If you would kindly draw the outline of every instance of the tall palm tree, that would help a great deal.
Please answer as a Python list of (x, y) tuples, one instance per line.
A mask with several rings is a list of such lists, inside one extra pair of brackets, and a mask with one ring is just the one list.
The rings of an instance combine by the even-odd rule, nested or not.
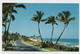
[(68, 25), (70, 21), (75, 20), (75, 17), (70, 18), (71, 13), (68, 11), (62, 11), (62, 13), (59, 13), (57, 18), (55, 19), (57, 20), (64, 23), (64, 27), (61, 33), (56, 42), (56, 44), (57, 44), (64, 31), (65, 29)]
[(6, 37), (7, 30), (6, 32), (7, 28), (7, 22), (9, 22), (8, 16), (10, 8), (10, 7), (9, 3), (3, 3), (2, 6), (2, 24), (5, 28), (4, 37), (3, 36), (4, 42), (7, 36)]
[(5, 32), (6, 30), (6, 25), (9, 20), (6, 19), (6, 17), (4, 18), (2, 18), (2, 26), (5, 27)]
[(5, 33), (6, 31), (7, 21), (10, 21), (8, 19), (8, 15), (10, 8), (9, 7), (9, 3), (3, 3), (2, 6), (3, 6), (2, 9), (2, 23), (4, 24), (2, 24), (5, 28)]
[(43, 19), (42, 22), (46, 21), (48, 21), (44, 23), (47, 24), (52, 24), (52, 30), (51, 39), (51, 43), (52, 41), (54, 28), (54, 24), (58, 25), (55, 20), (55, 17), (53, 16), (51, 16), (46, 19)]
[(36, 11), (36, 14), (33, 15), (32, 20), (33, 21), (37, 22), (38, 24), (38, 30), (40, 37), (40, 38), (42, 42), (43, 45), (43, 39), (41, 35), (40, 29), (39, 25), (43, 15), (44, 15), (44, 13), (40, 11)]
[(3, 37), (3, 42), (5, 42), (6, 36), (6, 35), (7, 23), (10, 21), (8, 20), (3, 18), (2, 21), (2, 25), (5, 29)]
[[(9, 29), (11, 21), (12, 20), (10, 19), (15, 20), (14, 14), (13, 16), (12, 13), (17, 13), (17, 12), (14, 8), (14, 7), (17, 8), (22, 8), (26, 9), (26, 8), (23, 4), (11, 3), (3, 3), (3, 15), (4, 19), (7, 14), (9, 15), (7, 16), (10, 16), (9, 22), (6, 35), (6, 39), (8, 37)], [(6, 26), (6, 21), (5, 24)]]
[(17, 8), (22, 8), (26, 9), (26, 8), (23, 4), (19, 4), (15, 3), (16, 4), (12, 3), (9, 5), (11, 6), (10, 9), (11, 7), (10, 12), (10, 17), (8, 27), (7, 31), (9, 31), (9, 30), (11, 19), (14, 20), (15, 20), (14, 14), (13, 16), (12, 14), (13, 12), (16, 13), (18, 12), (14, 9), (14, 7)]

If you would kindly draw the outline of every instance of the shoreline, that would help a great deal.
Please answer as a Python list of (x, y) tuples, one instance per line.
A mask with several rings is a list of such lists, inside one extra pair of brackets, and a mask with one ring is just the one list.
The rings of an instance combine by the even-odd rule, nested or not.
[[(68, 42), (58, 42), (59, 45), (62, 45), (70, 47), (78, 47), (79, 49), (79, 45), (73, 45), (69, 46), (67, 45), (72, 43)], [(36, 39), (28, 38), (32, 41), (37, 42), (41, 42), (41, 40), (40, 39)], [(51, 41), (55, 44), (56, 41)], [(43, 40), (44, 42), (46, 41), (44, 40)]]
[[(45, 49), (43, 51), (45, 50), (50, 51), (78, 51), (79, 48), (78, 45), (73, 47), (74, 46), (67, 46), (62, 44), (68, 44), (64, 42), (62, 43), (63, 42), (59, 42), (59, 44), (51, 47), (48, 45), (43, 45), (45, 46), (41, 49)], [(24, 42), (34, 46), (37, 47), (41, 48), (41, 40), (39, 39), (35, 39), (29, 38), (29, 40), (25, 41)], [(44, 40), (44, 42), (45, 42), (45, 41)], [(54, 42), (54, 41), (53, 40), (53, 42)], [(49, 44), (49, 43), (48, 42), (48, 44)], [(61, 45), (60, 46), (60, 44), (61, 44)]]

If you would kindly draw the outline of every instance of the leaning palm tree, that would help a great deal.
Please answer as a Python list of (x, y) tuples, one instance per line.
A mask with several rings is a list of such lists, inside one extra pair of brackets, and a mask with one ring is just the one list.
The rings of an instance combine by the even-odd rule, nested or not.
[(36, 14), (33, 15), (32, 20), (33, 21), (37, 22), (38, 24), (38, 30), (40, 37), (40, 38), (42, 42), (43, 45), (43, 41), (40, 30), (39, 25), (43, 15), (44, 15), (44, 13), (40, 11), (36, 11)]
[(7, 36), (6, 37), (7, 30), (6, 32), (7, 28), (7, 22), (9, 22), (8, 16), (10, 8), (10, 4), (8, 3), (3, 3), (2, 6), (2, 24), (5, 28), (4, 35), (3, 39), (5, 40)]
[[(8, 27), (7, 29), (6, 38), (8, 37), (9, 29), (11, 21), (12, 20), (10, 19), (15, 20), (14, 14), (13, 16), (12, 13), (17, 13), (17, 12), (14, 8), (14, 7), (17, 8), (22, 8), (26, 9), (26, 8), (23, 4), (11, 3), (3, 3), (3, 17), (4, 19), (7, 14), (8, 14), (9, 17), (10, 15)], [(6, 20), (5, 24), (5, 26), (7, 22)]]
[(70, 18), (71, 13), (68, 11), (62, 11), (62, 13), (59, 13), (57, 18), (56, 16), (56, 20), (57, 20), (64, 23), (64, 27), (62, 31), (55, 44), (57, 44), (64, 31), (65, 29), (68, 25), (70, 21), (75, 20), (75, 17)]
[(51, 39), (51, 43), (52, 41), (54, 28), (54, 24), (58, 25), (55, 20), (55, 17), (53, 16), (51, 16), (46, 19), (43, 19), (42, 22), (46, 21), (48, 21), (44, 23), (47, 24), (52, 24), (52, 30)]
[(2, 25), (5, 29), (3, 37), (2, 41), (3, 40), (4, 43), (6, 39), (6, 38), (5, 34), (6, 35), (7, 23), (10, 21), (3, 18), (2, 21)]
[(6, 19), (6, 17), (4, 18), (2, 18), (2, 26), (5, 27), (5, 33), (6, 31), (6, 26), (9, 20)]
[(19, 4), (15, 3), (16, 4), (11, 3), (10, 6), (11, 6), (10, 9), (11, 7), (10, 12), (10, 17), (8, 27), (7, 31), (9, 31), (9, 30), (11, 19), (14, 20), (15, 20), (14, 14), (13, 16), (12, 13), (17, 13), (17, 12), (14, 8), (14, 7), (17, 8), (22, 8), (26, 9), (26, 8), (23, 4)]
[(9, 3), (3, 3), (2, 6), (2, 23), (4, 24), (2, 24), (5, 28), (5, 33), (6, 31), (7, 27), (6, 29), (7, 25), (7, 21), (9, 21), (8, 18), (8, 14), (10, 9), (9, 6), (10, 6)]

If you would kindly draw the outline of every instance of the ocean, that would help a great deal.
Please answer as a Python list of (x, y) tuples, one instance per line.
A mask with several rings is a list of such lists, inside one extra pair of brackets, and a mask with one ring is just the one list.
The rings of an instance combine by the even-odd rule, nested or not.
[[(78, 46), (79, 44), (79, 39), (60, 39), (59, 41), (60, 43), (64, 43), (64, 45), (69, 46)], [(44, 41), (50, 41), (50, 38), (43, 38)], [(56, 42), (57, 39), (54, 39), (51, 41)]]

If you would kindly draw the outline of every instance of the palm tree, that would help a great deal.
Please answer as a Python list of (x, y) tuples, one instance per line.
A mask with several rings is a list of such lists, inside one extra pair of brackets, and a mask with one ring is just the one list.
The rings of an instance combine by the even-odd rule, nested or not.
[(5, 18), (5, 20), (3, 17), (2, 21), (2, 25), (5, 29), (3, 37), (3, 42), (5, 42), (6, 36), (4, 35), (6, 35), (7, 23), (10, 21)]
[(13, 3), (10, 4), (11, 8), (10, 13), (10, 17), (8, 27), (7, 31), (9, 31), (9, 30), (11, 19), (14, 20), (15, 20), (14, 14), (13, 16), (12, 14), (13, 12), (16, 13), (18, 12), (14, 9), (14, 7), (18, 8), (22, 8), (26, 9), (26, 7), (22, 4), (18, 4), (18, 6), (15, 2), (15, 6)]
[(71, 13), (68, 11), (62, 11), (62, 13), (59, 13), (57, 18), (55, 19), (57, 20), (64, 23), (64, 27), (61, 33), (56, 42), (56, 44), (57, 44), (64, 31), (65, 29), (68, 25), (70, 21), (75, 20), (75, 17), (70, 18)]
[(8, 3), (3, 3), (2, 12), (2, 23), (4, 24), (2, 24), (5, 28), (5, 33), (6, 31), (7, 21), (9, 21), (8, 18), (9, 8), (10, 10), (9, 5)]
[(39, 25), (43, 15), (44, 15), (44, 13), (40, 11), (36, 11), (36, 14), (33, 15), (32, 20), (33, 21), (37, 22), (38, 24), (38, 30), (40, 37), (40, 38), (42, 42), (43, 45), (43, 41), (40, 30)]
[[(17, 8), (22, 8), (26, 9), (26, 8), (23, 4), (11, 3), (3, 3), (3, 15), (4, 19), (7, 14), (9, 15), (7, 16), (10, 16), (9, 22), (6, 35), (6, 39), (8, 37), (9, 29), (11, 21), (11, 18), (13, 22), (15, 19), (14, 15), (11, 14), (13, 13), (17, 13), (17, 12), (14, 8), (14, 7)], [(6, 21), (5, 24), (6, 26)], [(7, 9), (7, 10), (6, 11), (6, 9)]]
[(52, 41), (54, 28), (54, 24), (58, 25), (55, 20), (55, 17), (53, 16), (51, 16), (46, 19), (43, 19), (42, 22), (46, 21), (48, 21), (44, 23), (47, 24), (52, 24), (52, 30), (51, 39), (51, 43)]
[(6, 31), (6, 26), (9, 20), (8, 21), (6, 17), (4, 18), (2, 18), (2, 26), (5, 27), (5, 33)]
[(8, 7), (10, 7), (9, 3), (3, 3), (2, 6), (3, 4), (2, 11), (2, 24), (5, 28), (4, 37), (3, 38), (5, 42), (6, 36), (7, 30), (6, 32), (7, 26), (7, 22), (9, 22), (8, 15), (10, 8)]

